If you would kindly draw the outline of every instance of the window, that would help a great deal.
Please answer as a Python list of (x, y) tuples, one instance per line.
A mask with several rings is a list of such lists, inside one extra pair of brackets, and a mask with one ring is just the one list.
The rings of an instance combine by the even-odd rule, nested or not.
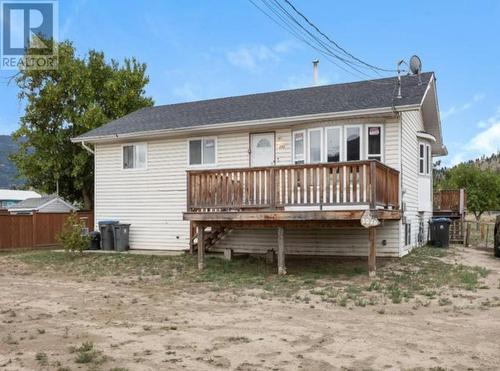
[(121, 148), (123, 148), (122, 158), (123, 162), (123, 169), (145, 169), (147, 162), (147, 144), (133, 144), (131, 145), (125, 145)]
[(264, 138), (261, 138), (257, 144), (257, 148), (268, 148), (272, 147), (271, 143), (268, 139)]
[(325, 129), (326, 131), (326, 157), (327, 155), (326, 162), (339, 162), (341, 159), (341, 127), (330, 127)]
[(309, 163), (317, 163), (322, 161), (322, 133), (323, 131), (321, 127), (317, 129), (312, 129), (308, 130), (309, 140)]
[(425, 145), (423, 144), (419, 144), (419, 172), (420, 174), (424, 174), (425, 158)]
[(199, 139), (195, 139), (189, 140), (189, 165), (208, 165), (215, 164), (216, 160), (216, 142), (215, 138), (203, 138)]
[(367, 155), (368, 159), (379, 160), (377, 161), (382, 161), (382, 126), (378, 125), (379, 126), (367, 126)]
[(430, 145), (426, 145), (426, 160), (427, 158), (426, 165), (426, 174), (430, 174), (430, 170), (432, 165), (432, 158), (430, 149)]
[(361, 156), (361, 127), (357, 126), (355, 127), (349, 126), (345, 128), (346, 135), (345, 133), (346, 140), (345, 138), (346, 144), (346, 161), (355, 161), (360, 160)]
[(293, 160), (295, 164), (304, 164), (305, 162), (305, 158), (304, 154), (305, 150), (305, 131), (298, 131), (293, 133)]
[(411, 225), (410, 223), (406, 223), (405, 226), (405, 246), (410, 245), (411, 243)]

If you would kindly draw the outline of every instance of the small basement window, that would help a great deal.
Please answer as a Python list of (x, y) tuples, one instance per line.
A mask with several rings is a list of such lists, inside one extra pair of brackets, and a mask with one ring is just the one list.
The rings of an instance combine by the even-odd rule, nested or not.
[(196, 139), (189, 140), (189, 165), (211, 165), (216, 163), (216, 142), (215, 138), (202, 138)]
[(146, 169), (147, 165), (147, 144), (143, 143), (139, 144), (124, 145), (122, 151), (122, 161), (123, 169)]
[(411, 223), (406, 223), (405, 226), (405, 246), (407, 246), (411, 244)]

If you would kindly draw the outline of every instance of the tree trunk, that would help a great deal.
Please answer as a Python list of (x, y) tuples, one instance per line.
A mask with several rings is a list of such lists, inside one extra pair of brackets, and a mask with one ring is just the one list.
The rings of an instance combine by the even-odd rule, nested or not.
[(479, 231), (480, 227), (480, 220), (481, 214), (474, 214), (477, 224), (476, 222), (476, 231)]
[(84, 209), (89, 210), (93, 209), (93, 202), (92, 195), (91, 191), (87, 189), (83, 189), (82, 191), (82, 195), (84, 203)]

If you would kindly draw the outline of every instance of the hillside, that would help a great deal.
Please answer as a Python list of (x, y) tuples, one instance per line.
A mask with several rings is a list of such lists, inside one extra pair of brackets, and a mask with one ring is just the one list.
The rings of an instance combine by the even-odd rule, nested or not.
[(16, 179), (17, 171), (15, 166), (9, 159), (10, 154), (17, 151), (17, 145), (13, 142), (11, 137), (7, 135), (0, 135), (0, 188), (9, 188), (22, 186), (24, 182), (22, 180)]

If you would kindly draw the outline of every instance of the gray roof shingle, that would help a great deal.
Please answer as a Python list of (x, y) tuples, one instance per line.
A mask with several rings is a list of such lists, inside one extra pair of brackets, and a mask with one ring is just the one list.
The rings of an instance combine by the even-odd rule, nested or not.
[(96, 137), (171, 129), (176, 129), (208, 125), (308, 115), (313, 114), (331, 113), (388, 107), (420, 104), (433, 73), (427, 72), (420, 75), (423, 84), (419, 84), (419, 77), (414, 75), (402, 76), (402, 99), (395, 99), (396, 91), (397, 77), (304, 88), (207, 100), (151, 107), (141, 109), (77, 137), (74, 141), (90, 139)]

